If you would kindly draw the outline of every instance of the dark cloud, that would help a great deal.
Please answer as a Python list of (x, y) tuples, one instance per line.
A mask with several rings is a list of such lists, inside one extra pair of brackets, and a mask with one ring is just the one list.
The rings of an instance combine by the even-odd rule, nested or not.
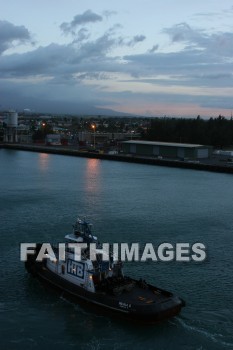
[(10, 48), (15, 44), (20, 45), (18, 44), (23, 44), (29, 42), (31, 42), (31, 37), (29, 31), (23, 26), (16, 26), (8, 21), (4, 21), (0, 20), (0, 54)]
[(97, 59), (101, 57), (101, 56), (105, 56), (113, 47), (117, 45), (118, 41), (119, 40), (115, 38), (107, 32), (105, 34), (93, 41), (89, 41), (82, 44), (78, 49), (78, 50), (77, 54), (75, 58), (75, 62), (78, 62), (80, 59), (85, 60), (85, 59), (89, 61), (90, 59), (95, 58)]
[(70, 45), (66, 45), (51, 44), (45, 47), (40, 47), (32, 51), (20, 54), (14, 54), (0, 57), (0, 71), (2, 77), (22, 77), (52, 74), (52, 73), (56, 74), (57, 70), (63, 68), (61, 72), (65, 70), (66, 66), (68, 69), (70, 59), (74, 56), (74, 50)]
[(130, 55), (123, 57), (128, 63), (129, 70), (134, 77), (138, 78), (143, 77), (142, 83), (146, 76), (151, 77), (165, 75), (166, 79), (159, 79), (152, 80), (148, 79), (147, 82), (152, 84), (188, 86), (193, 87), (197, 86), (216, 87), (233, 87), (233, 77), (231, 73), (233, 70), (233, 63), (232, 59), (233, 51), (233, 33), (229, 32), (221, 33), (206, 33), (202, 30), (193, 28), (186, 23), (181, 23), (163, 30), (171, 39), (171, 45), (179, 43), (184, 47), (178, 51), (162, 53), (158, 50), (158, 46), (155, 46), (146, 53), (142, 54)]
[[(119, 64), (116, 58), (108, 56), (108, 53), (115, 47), (119, 45), (121, 38), (115, 37), (110, 30), (95, 40), (91, 41), (74, 40), (71, 44), (64, 45), (60, 45), (53, 43), (47, 46), (38, 48), (32, 51), (19, 54), (14, 54), (0, 57), (0, 73), (2, 78), (25, 78), (34, 76), (37, 77), (39, 76), (50, 77), (56, 84), (61, 81), (64, 81), (68, 84), (74, 84), (74, 75), (89, 72), (90, 75), (98, 77), (100, 73), (111, 71), (119, 71)], [(81, 35), (86, 35), (86, 32), (82, 32)]]
[(90, 35), (89, 31), (85, 28), (81, 28), (78, 32), (76, 36), (76, 37), (75, 41), (77, 42), (81, 42), (88, 39), (90, 36)]
[[(128, 40), (118, 35), (118, 31), (121, 27), (118, 23), (110, 27), (105, 33), (94, 40), (90, 38), (91, 34), (89, 30), (85, 27), (78, 30), (74, 39), (68, 44), (61, 45), (54, 43), (43, 47), (39, 47), (34, 50), (20, 54), (14, 54), (0, 57), (0, 73), (3, 78), (24, 78), (35, 76), (40, 76), (49, 77), (51, 81), (57, 84), (64, 81), (68, 84), (74, 84), (76, 77), (82, 76), (82, 79), (90, 77), (103, 77), (103, 72), (128, 72), (127, 66), (120, 63), (120, 58), (111, 55), (112, 50), (118, 47), (129, 46)], [(146, 39), (144, 35), (137, 35), (130, 41), (135, 44)], [(134, 76), (137, 73), (133, 72)], [(88, 77), (87, 71), (90, 75)]]
[(138, 72), (141, 72), (141, 75), (148, 73), (161, 74), (172, 74), (174, 73), (179, 74), (182, 72), (185, 74), (189, 74), (195, 71), (199, 72), (201, 67), (203, 71), (209, 68), (204, 65), (208, 63), (210, 65), (216, 63), (215, 57), (209, 57), (198, 50), (191, 50), (187, 51), (174, 52), (166, 53), (156, 52), (152, 54), (150, 53), (131, 55), (124, 56), (124, 59), (128, 61), (133, 68), (134, 65), (138, 67)]
[(186, 23), (180, 23), (168, 28), (166, 28), (162, 31), (167, 34), (168, 34), (174, 44), (178, 42), (186, 44), (188, 48), (197, 46), (200, 48), (206, 47), (209, 43), (210, 38), (208, 34), (203, 33), (202, 31), (193, 29), (193, 28)]
[[(189, 49), (177, 52), (165, 53), (158, 52), (124, 56), (124, 58), (128, 63), (128, 69), (134, 77), (142, 78), (141, 82), (146, 82), (159, 85), (173, 85), (196, 87), (194, 86), (207, 87), (233, 87), (233, 77), (231, 73), (233, 70), (233, 61), (225, 59), (206, 50)], [(160, 79), (150, 79), (160, 75)], [(166, 77), (161, 80), (161, 76)], [(146, 81), (145, 81), (146, 77), (150, 78)]]
[(129, 44), (127, 45), (132, 46), (136, 44), (145, 40), (146, 38), (146, 36), (142, 35), (137, 35), (133, 37), (134, 38), (127, 43)]
[[(130, 40), (123, 37), (118, 37), (117, 44), (118, 42), (118, 46), (123, 46), (132, 47), (136, 45), (138, 43), (143, 42), (146, 38), (146, 36), (142, 35), (137, 35), (130, 39)], [(109, 29), (109, 33), (112, 32), (112, 34), (115, 34), (115, 30), (116, 30), (121, 27), (119, 24), (118, 24)]]
[[(216, 106), (230, 105), (230, 98), (218, 96), (213, 97), (202, 93), (198, 94), (197, 88), (192, 96), (190, 88), (201, 87), (218, 88), (233, 87), (233, 63), (232, 59), (233, 49), (233, 33), (207, 33), (202, 30), (194, 28), (185, 23), (178, 24), (170, 28), (164, 29), (164, 33), (171, 37), (171, 52), (160, 52), (159, 45), (155, 45), (145, 53), (115, 57), (113, 53), (115, 48), (126, 46), (127, 50), (147, 38), (143, 35), (136, 35), (131, 39), (118, 35), (119, 25), (114, 25), (102, 35), (94, 39), (91, 38), (91, 31), (81, 25), (102, 20), (91, 15), (96, 15), (89, 10), (89, 18), (85, 11), (83, 15), (75, 16), (73, 21), (67, 25), (70, 31), (75, 31), (75, 36), (69, 44), (60, 45), (53, 43), (44, 47), (39, 47), (29, 52), (0, 56), (0, 67), (1, 85), (11, 82), (9, 86), (9, 91), (24, 91), (22, 100), (28, 106), (27, 99), (32, 98), (35, 102), (38, 95), (41, 100), (48, 101), (48, 106), (58, 100), (61, 95), (66, 107), (78, 98), (80, 104), (91, 96), (95, 96), (91, 103), (98, 105), (119, 99), (131, 101), (142, 98), (144, 102), (193, 103), (209, 107), (212, 103)], [(156, 86), (155, 92), (144, 92), (138, 94), (128, 91), (121, 93), (113, 93), (107, 89), (112, 84), (106, 80), (111, 78), (111, 73), (115, 76), (124, 74), (131, 75), (131, 79), (118, 81), (122, 86), (122, 92), (126, 83), (128, 89), (137, 82), (137, 87), (142, 83)], [(0, 31), (0, 39), (4, 42), (10, 43), (14, 40), (30, 40), (30, 36), (25, 27), (25, 31), (15, 36), (5, 33), (5, 37)], [(160, 87), (171, 87), (168, 92), (158, 93)], [(23, 86), (21, 81), (34, 81)], [(181, 45), (182, 49), (177, 50), (177, 43)], [(107, 86), (102, 86), (105, 79)], [(186, 94), (186, 86), (190, 90)], [(172, 50), (175, 44), (176, 50)], [(153, 87), (147, 91), (153, 91)], [(174, 93), (170, 93), (173, 87)], [(176, 92), (176, 87), (180, 88)]]
[(157, 45), (159, 44), (155, 45), (147, 52), (153, 53), (159, 49), (159, 45)]
[(233, 53), (233, 32), (206, 33), (205, 31), (198, 29), (193, 28), (186, 23), (181, 23), (173, 26), (169, 28), (164, 29), (163, 32), (169, 35), (171, 39), (172, 43), (182, 43), (187, 51), (194, 48), (201, 50), (206, 50), (210, 53), (217, 55), (228, 57), (231, 57)]
[(103, 20), (102, 16), (99, 15), (95, 13), (90, 10), (88, 10), (83, 13), (83, 14), (80, 15), (76, 15), (71, 22), (63, 22), (60, 26), (61, 29), (65, 34), (70, 33), (74, 34), (77, 27), (83, 25), (85, 25), (89, 23), (99, 22)]

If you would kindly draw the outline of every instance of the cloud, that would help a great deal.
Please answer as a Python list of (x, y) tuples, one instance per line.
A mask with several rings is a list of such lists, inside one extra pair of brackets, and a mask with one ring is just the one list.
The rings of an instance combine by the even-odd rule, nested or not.
[(155, 45), (149, 50), (148, 51), (148, 52), (153, 53), (159, 49), (159, 45), (157, 45), (159, 44)]
[(89, 39), (90, 35), (90, 33), (86, 28), (82, 28), (77, 32), (76, 37), (73, 42), (74, 43), (82, 42), (88, 39)]
[(200, 34), (192, 29), (187, 23), (179, 23), (169, 28), (165, 28), (163, 31), (165, 33), (169, 35), (173, 43), (174, 42), (193, 42), (200, 41)]
[(21, 77), (25, 77), (35, 75), (43, 75), (55, 73), (57, 68), (62, 68), (61, 65), (65, 66), (69, 65), (70, 57), (74, 56), (74, 50), (71, 46), (67, 45), (59, 45), (54, 43), (44, 47), (40, 47), (32, 51), (19, 54), (14, 54), (0, 57), (0, 71), (3, 78)]
[(189, 50), (194, 48), (200, 50), (205, 50), (216, 55), (228, 57), (231, 57), (233, 53), (233, 32), (226, 32), (208, 33), (201, 29), (196, 29), (192, 27), (186, 23), (181, 23), (173, 26), (169, 28), (164, 28), (163, 32), (168, 35), (173, 43), (180, 43), (184, 45), (184, 49)]
[(99, 22), (103, 20), (102, 16), (99, 15), (95, 13), (90, 10), (88, 10), (83, 13), (84, 14), (78, 15), (76, 15), (71, 22), (63, 22), (60, 26), (61, 30), (66, 34), (70, 33), (74, 34), (77, 27), (83, 25), (87, 25), (85, 24)]
[(17, 45), (26, 43), (31, 42), (31, 36), (28, 30), (23, 26), (17, 26), (7, 21), (0, 20), (0, 54), (1, 54), (5, 51), (10, 48), (15, 44), (17, 44)]
[[(75, 16), (72, 22), (67, 23), (66, 29), (76, 34), (69, 43), (61, 45), (55, 43), (19, 54), (4, 55), (0, 56), (0, 67), (1, 85), (8, 83), (9, 91), (24, 91), (24, 101), (27, 101), (27, 95), (31, 98), (40, 100), (56, 101), (60, 95), (65, 101), (75, 101), (78, 95), (80, 104), (91, 96), (95, 96), (94, 104), (102, 105), (108, 101), (109, 107), (120, 101), (127, 101), (132, 106), (139, 101), (143, 101), (143, 105), (155, 103), (173, 104), (180, 103), (194, 104), (208, 107), (212, 104), (216, 107), (230, 104), (230, 93), (233, 86), (233, 62), (232, 58), (233, 50), (233, 32), (217, 32), (208, 33), (199, 28), (195, 28), (186, 23), (181, 23), (162, 30), (170, 39), (170, 46), (161, 52), (159, 44), (147, 49), (142, 54), (133, 54), (131, 48), (135, 45), (146, 40), (146, 35), (136, 35), (131, 38), (122, 36), (118, 34), (119, 25), (114, 25), (98, 37), (93, 38), (91, 30), (86, 28), (85, 24), (98, 21), (90, 10), (79, 17)], [(18, 40), (30, 40), (30, 35), (25, 33), (17, 36)], [(132, 54), (124, 55), (124, 48)], [(9, 34), (5, 42), (11, 42)], [(88, 12), (90, 16), (84, 15)], [(118, 56), (113, 55), (117, 52)]]
[(115, 37), (114, 31), (107, 31), (101, 36), (94, 40), (86, 40), (88, 37), (88, 31), (80, 29), (77, 39), (70, 43), (61, 45), (53, 43), (47, 46), (41, 47), (31, 51), (19, 54), (13, 54), (0, 57), (0, 71), (1, 77), (5, 79), (35, 77), (41, 76), (53, 79), (57, 83), (62, 80), (65, 80), (67, 84), (74, 84), (74, 76), (79, 74), (88, 72), (93, 76), (98, 76), (105, 71), (119, 71), (119, 63), (116, 58), (107, 55), (115, 47), (121, 44), (122, 39), (119, 37)]
[(107, 19), (112, 16), (117, 14), (117, 12), (115, 11), (106, 10), (104, 11), (103, 12), (103, 16), (107, 18)]
[(226, 17), (232, 17), (233, 10), (233, 6), (229, 7), (231, 8), (223, 9), (222, 11), (214, 12), (200, 12), (193, 15), (192, 17), (196, 19), (196, 18), (200, 18), (204, 17), (205, 19), (209, 19), (213, 21), (214, 20), (226, 20)]
[(138, 43), (141, 42), (143, 42), (146, 38), (146, 36), (142, 35), (137, 35), (133, 37), (133, 39), (128, 42), (128, 46), (133, 46)]
[[(207, 50), (188, 49), (176, 52), (162, 53), (158, 51), (141, 54), (130, 55), (124, 56), (124, 60), (128, 62), (128, 66), (127, 67), (132, 76), (137, 77), (143, 83), (144, 79), (148, 78), (148, 84), (156, 84), (159, 86), (169, 85), (173, 86), (175, 91), (175, 85), (180, 86), (189, 86), (191, 87), (200, 86), (200, 91), (202, 86), (211, 87), (225, 87), (233, 86), (233, 81), (231, 73), (233, 70), (233, 61), (212, 53)], [(157, 76), (161, 77), (158, 79), (152, 79)]]
[[(229, 87), (233, 86), (233, 81), (231, 72), (233, 71), (233, 62), (232, 58), (233, 52), (233, 33), (229, 32), (221, 32), (207, 33), (203, 30), (192, 27), (186, 23), (181, 23), (165, 29), (162, 31), (169, 36), (171, 40), (170, 51), (163, 52), (159, 51), (159, 46), (156, 45), (146, 53), (123, 56), (124, 60), (128, 62), (128, 69), (132, 76), (141, 79), (141, 83), (145, 82), (146, 77), (149, 77), (148, 84), (172, 85), (185, 86)], [(154, 79), (152, 78), (160, 75), (160, 79)], [(176, 48), (179, 43), (179, 49)]]

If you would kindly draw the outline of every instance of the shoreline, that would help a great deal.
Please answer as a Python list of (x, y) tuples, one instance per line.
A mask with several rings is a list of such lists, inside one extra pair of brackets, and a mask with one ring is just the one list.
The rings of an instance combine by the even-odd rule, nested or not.
[(225, 165), (198, 163), (185, 161), (151, 158), (153, 157), (145, 157), (133, 155), (129, 155), (121, 154), (114, 155), (80, 151), (76, 149), (68, 148), (60, 146), (56, 147), (52, 146), (39, 145), (17, 144), (8, 144), (0, 143), (0, 149), (7, 149), (27, 151), (34, 152), (39, 152), (53, 154), (66, 155), (79, 157), (99, 159), (117, 161), (142, 164), (162, 166), (173, 167), (177, 168), (190, 169), (204, 171), (218, 172), (223, 173), (233, 174), (233, 167)]

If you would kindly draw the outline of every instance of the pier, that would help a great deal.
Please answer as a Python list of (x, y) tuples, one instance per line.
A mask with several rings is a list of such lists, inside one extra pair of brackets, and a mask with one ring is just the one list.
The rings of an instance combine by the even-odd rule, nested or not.
[(226, 173), (233, 174), (233, 165), (227, 164), (217, 164), (213, 162), (208, 164), (200, 162), (185, 161), (166, 159), (161, 159), (150, 157), (132, 155), (122, 154), (114, 154), (99, 153), (87, 151), (83, 151), (79, 150), (69, 147), (56, 147), (52, 146), (20, 144), (5, 143), (1, 143), (0, 148), (7, 149), (27, 151), (34, 152), (39, 152), (51, 154), (67, 155), (69, 156), (91, 158), (99, 159), (132, 163), (144, 164), (171, 167), (198, 170), (216, 172)]

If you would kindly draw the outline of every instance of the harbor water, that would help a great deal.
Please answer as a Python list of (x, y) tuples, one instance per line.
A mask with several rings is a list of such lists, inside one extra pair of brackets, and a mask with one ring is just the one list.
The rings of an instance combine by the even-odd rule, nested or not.
[[(126, 163), (22, 151), (0, 149), (0, 245), (1, 249), (0, 260), (1, 271), (0, 296), (1, 348), (6, 349), (93, 349), (107, 349), (122, 350), (131, 348), (135, 350), (166, 349), (212, 349), (233, 349), (233, 203), (233, 175), (183, 169)], [(64, 235), (70, 232), (77, 216), (86, 216), (94, 225), (94, 233), (103, 242), (135, 242), (144, 243), (151, 242), (156, 248), (160, 243), (167, 242), (173, 244), (202, 242), (206, 247), (207, 259), (203, 262), (155, 262), (129, 262), (125, 264), (125, 274), (138, 278), (142, 278), (157, 286), (175, 293), (186, 301), (186, 306), (178, 317), (159, 324), (149, 325), (142, 325), (108, 315), (67, 299), (63, 294), (42, 284), (27, 273), (20, 259), (20, 242), (63, 242)]]

